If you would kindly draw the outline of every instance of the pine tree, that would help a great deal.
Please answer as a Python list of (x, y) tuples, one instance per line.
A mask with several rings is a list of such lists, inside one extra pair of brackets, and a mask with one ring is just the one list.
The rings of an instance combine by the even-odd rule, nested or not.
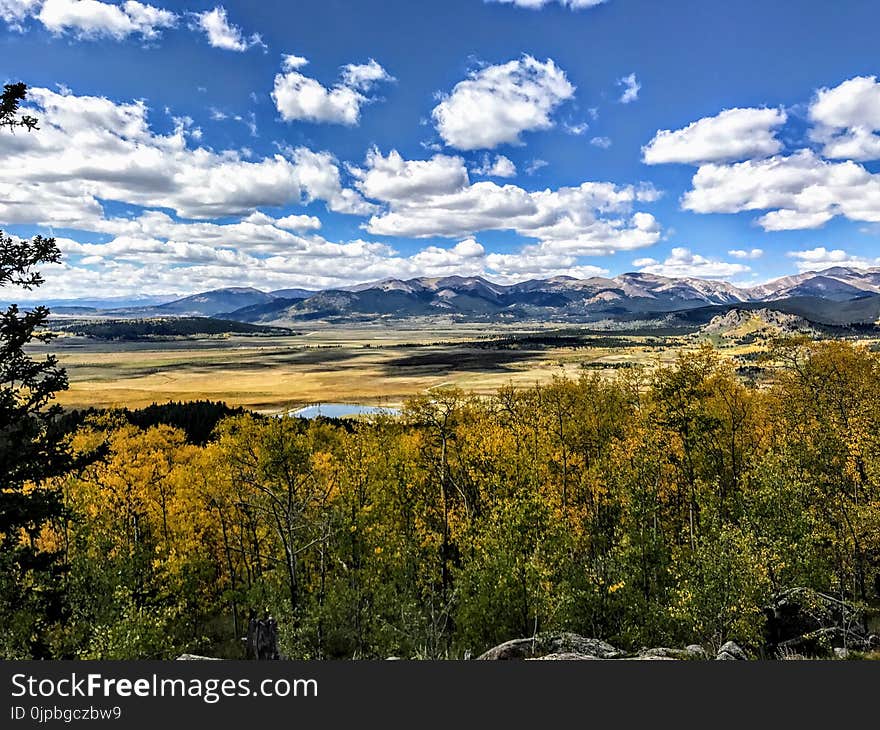
[[(67, 377), (54, 355), (35, 357), (26, 348), (31, 343), (48, 341), (52, 335), (43, 331), (50, 311), (42, 305), (25, 312), (13, 303), (0, 315), (0, 615), (4, 615), (4, 624), (12, 630), (0, 650), (1, 654), (44, 653), (29, 637), (25, 646), (14, 638), (18, 635), (32, 637), (40, 633), (32, 623), (38, 615), (51, 615), (51, 608), (45, 605), (57, 598), (52, 572), (56, 566), (56, 555), (38, 550), (36, 537), (47, 521), (62, 514), (62, 505), (55, 492), (41, 487), (43, 480), (64, 471), (67, 463), (60, 432), (54, 425), (61, 408), (52, 403), (55, 393), (67, 388)], [(37, 236), (28, 242), (7, 236), (0, 230), (0, 288), (10, 286), (31, 290), (44, 282), (35, 266), (60, 261), (60, 253), (54, 239)], [(19, 113), (19, 105), (27, 92), (24, 84), (5, 85), (0, 106), (0, 128), (33, 130), (38, 128), (36, 119)]]

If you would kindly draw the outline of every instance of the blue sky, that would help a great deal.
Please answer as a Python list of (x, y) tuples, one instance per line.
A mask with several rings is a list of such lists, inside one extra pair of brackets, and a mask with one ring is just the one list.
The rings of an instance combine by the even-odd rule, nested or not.
[(180, 293), (231, 285), (329, 287), (389, 276), (480, 274), (501, 282), (557, 275), (611, 275), (635, 270), (723, 279), (743, 285), (837, 264), (880, 266), (880, 89), (875, 38), (880, 12), (876, 2), (773, 1), (611, 0), (588, 7), (589, 0), (447, 0), (199, 2), (110, 3), (97, 0), (0, 0), (4, 81), (26, 81), (41, 131), (0, 137), (6, 167), (0, 174), (0, 225), (17, 236), (54, 232), (65, 254), (64, 265), (47, 268), (44, 297)]

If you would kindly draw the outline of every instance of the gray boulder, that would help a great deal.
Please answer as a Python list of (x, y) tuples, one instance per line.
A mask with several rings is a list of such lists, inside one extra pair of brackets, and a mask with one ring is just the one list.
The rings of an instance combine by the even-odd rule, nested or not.
[(716, 656), (716, 660), (728, 661), (735, 660), (747, 660), (747, 656), (741, 647), (733, 641), (727, 641), (720, 649)]
[(679, 648), (660, 647), (640, 650), (637, 658), (644, 659), (662, 659), (685, 660), (692, 660), (707, 659), (708, 655), (702, 646), (693, 644), (683, 649)]
[(642, 649), (636, 658), (643, 659), (665, 659), (676, 660), (689, 659), (691, 658), (686, 649), (679, 649), (664, 647), (658, 647), (656, 648)]
[(622, 657), (623, 653), (603, 640), (583, 637), (572, 633), (565, 632), (550, 634), (540, 634), (532, 638), (511, 640), (490, 649), (480, 656), (477, 660), (508, 660), (540, 658), (550, 655), (578, 655), (598, 659), (612, 659)]

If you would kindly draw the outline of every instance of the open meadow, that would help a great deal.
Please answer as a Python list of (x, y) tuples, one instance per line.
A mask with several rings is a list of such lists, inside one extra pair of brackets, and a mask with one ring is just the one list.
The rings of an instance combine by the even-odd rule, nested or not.
[(453, 387), (486, 395), (505, 385), (532, 386), (562, 374), (575, 377), (586, 369), (609, 372), (636, 364), (648, 365), (673, 359), (678, 348), (695, 346), (692, 337), (607, 333), (592, 330), (535, 325), (521, 328), (458, 325), (439, 328), (370, 327), (362, 329), (331, 327), (284, 336), (226, 336), (157, 341), (108, 341), (72, 336), (58, 338), (49, 345), (69, 374), (70, 388), (57, 397), (63, 407), (137, 407), (174, 400), (217, 400), (267, 413), (282, 412), (315, 403), (344, 402), (396, 406), (406, 398), (439, 387)]

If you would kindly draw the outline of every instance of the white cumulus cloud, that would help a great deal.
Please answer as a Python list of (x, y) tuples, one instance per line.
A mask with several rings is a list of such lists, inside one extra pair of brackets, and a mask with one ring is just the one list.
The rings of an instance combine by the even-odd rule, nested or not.
[(822, 152), (825, 157), (837, 159), (868, 160), (880, 160), (880, 84), (875, 76), (852, 78), (831, 89), (825, 88), (819, 90), (809, 108), (809, 118), (816, 125), (811, 133), (812, 139), (824, 145)]
[(489, 181), (471, 183), (464, 162), (460, 157), (436, 155), (429, 160), (406, 161), (396, 150), (384, 155), (375, 149), (368, 155), (364, 169), (353, 169), (352, 173), (358, 180), (357, 187), (367, 199), (376, 201), (383, 209), (370, 218), (365, 228), (374, 235), (412, 237), (465, 237), (486, 230), (510, 230), (539, 242), (527, 252), (552, 254), (567, 254), (571, 256), (599, 255), (651, 245), (660, 238), (660, 226), (650, 213), (632, 210), (635, 204), (655, 201), (660, 195), (651, 187), (620, 186), (605, 182), (585, 182), (578, 186), (531, 192), (512, 184), (499, 185)]
[(374, 147), (367, 155), (365, 168), (351, 167), (351, 174), (359, 180), (357, 185), (361, 192), (368, 198), (382, 201), (420, 199), (453, 193), (468, 185), (468, 173), (462, 158), (437, 154), (429, 160), (406, 160), (394, 149), (386, 156)]
[(872, 173), (854, 161), (836, 162), (821, 159), (811, 150), (802, 150), (789, 156), (777, 156), (766, 159), (748, 160), (734, 164), (708, 164), (699, 168), (692, 181), (692, 188), (682, 199), (683, 208), (700, 213), (736, 213), (746, 211), (769, 211), (758, 219), (764, 230), (790, 230), (818, 228), (837, 216), (842, 216), (854, 221), (880, 223), (880, 175)]
[(467, 79), (458, 83), (449, 94), (433, 109), (432, 116), (439, 134), (447, 145), (462, 150), (491, 149), (503, 144), (520, 144), (522, 132), (551, 129), (554, 125), (552, 114), (560, 104), (573, 97), (575, 88), (568, 80), (564, 71), (551, 59), (542, 62), (528, 55), (503, 64), (484, 67), (471, 73)]
[(734, 258), (739, 259), (753, 260), (761, 258), (764, 254), (763, 250), (759, 248), (754, 248), (749, 250), (739, 249), (729, 250), (727, 254)]
[(227, 10), (222, 6), (217, 6), (211, 10), (193, 14), (194, 26), (205, 34), (211, 46), (219, 49), (237, 52), (243, 52), (256, 45), (263, 45), (260, 34), (254, 33), (246, 37), (242, 28), (229, 22)]
[[(157, 39), (163, 29), (174, 27), (179, 17), (173, 12), (131, 0), (118, 5), (97, 0), (45, 0), (34, 17), (49, 31), (56, 34), (70, 33), (77, 37), (90, 39), (106, 37), (121, 40), (136, 34), (147, 40)], [(37, 3), (29, 3), (31, 11), (36, 9)]]
[(851, 254), (841, 249), (830, 250), (823, 247), (817, 247), (809, 250), (795, 251), (786, 254), (791, 258), (795, 259), (798, 269), (803, 272), (808, 271), (819, 271), (836, 266), (865, 269), (880, 266), (880, 258), (872, 259)]
[(100, 216), (102, 199), (142, 206), (168, 208), (185, 217), (202, 218), (250, 213), (261, 206), (278, 206), (323, 199), (331, 210), (365, 215), (375, 210), (356, 190), (342, 186), (339, 165), (330, 154), (301, 147), (258, 159), (249, 158), (246, 150), (216, 151), (202, 146), (190, 147), (191, 131), (182, 119), (170, 134), (158, 134), (150, 128), (147, 105), (141, 101), (117, 103), (102, 97), (80, 96), (37, 88), (29, 90), (29, 110), (40, 119), (40, 133), (0, 135), (0, 153), (6, 163), (0, 167), (0, 222), (77, 226)]
[(327, 88), (318, 81), (305, 75), (300, 70), (309, 62), (304, 57), (288, 55), (283, 59), (282, 72), (275, 76), (272, 97), (279, 112), (285, 121), (299, 120), (321, 123), (333, 123), (351, 126), (358, 124), (362, 106), (374, 100), (368, 93), (379, 83), (394, 80), (381, 65), (371, 58), (366, 64), (349, 64), (343, 67), (339, 82), (331, 88)]
[(858, 162), (880, 159), (880, 84), (875, 76), (853, 77), (835, 87), (818, 89), (809, 107), (808, 117), (813, 126), (808, 130), (809, 141), (821, 144), (820, 152), (807, 147), (785, 154), (777, 134), (788, 118), (783, 109), (757, 108), (728, 109), (713, 117), (706, 117), (676, 131), (660, 130), (643, 150), (643, 161), (649, 164), (684, 163), (698, 165), (690, 190), (682, 197), (682, 209), (700, 213), (723, 213), (762, 212), (757, 222), (766, 231), (818, 229), (838, 216), (855, 222), (880, 223), (880, 175)]
[(782, 149), (782, 144), (776, 137), (776, 130), (787, 121), (787, 114), (780, 109), (757, 108), (735, 108), (723, 111), (716, 116), (703, 118), (679, 130), (660, 130), (642, 150), (644, 162), (648, 164), (678, 163), (695, 164), (710, 162), (740, 160), (774, 155)]
[(481, 163), (471, 169), (476, 174), (491, 177), (511, 178), (516, 176), (517, 170), (515, 163), (507, 157), (503, 155), (496, 155), (493, 159), (487, 154), (483, 156)]
[(734, 276), (750, 272), (751, 268), (743, 264), (727, 262), (702, 256), (684, 247), (677, 247), (672, 249), (669, 256), (661, 262), (651, 258), (636, 259), (633, 263), (641, 272), (674, 278), (687, 277), (694, 277), (710, 279), (728, 279)]

